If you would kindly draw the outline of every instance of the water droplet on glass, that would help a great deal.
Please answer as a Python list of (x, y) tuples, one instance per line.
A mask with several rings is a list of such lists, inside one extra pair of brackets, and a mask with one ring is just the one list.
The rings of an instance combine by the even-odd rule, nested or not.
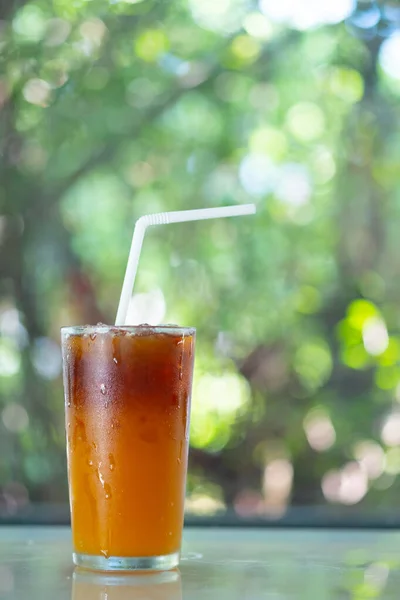
[(110, 485), (106, 483), (104, 486), (105, 496), (106, 499), (110, 499), (112, 495), (111, 493), (111, 489)]
[(103, 382), (100, 386), (101, 393), (104, 395), (106, 394), (106, 387), (104, 383)]
[(70, 407), (71, 406), (71, 402), (69, 401), (68, 400), (67, 406)]
[(100, 470), (101, 465), (101, 461), (99, 464), (98, 472), (97, 470), (99, 480), (104, 490), (105, 484), (104, 478)]
[(182, 381), (183, 377), (183, 351), (180, 357), (179, 364), (179, 380)]
[(179, 464), (181, 464), (181, 460), (179, 457), (177, 460), (178, 465)]
[(115, 466), (115, 461), (114, 457), (112, 453), (109, 453), (109, 457), (108, 455), (109, 461), (109, 466), (110, 470), (113, 470)]
[(88, 461), (89, 466), (92, 466), (93, 465), (93, 461), (91, 460)]
[(97, 335), (96, 333), (92, 333), (91, 335), (90, 333), (90, 339), (93, 341), (96, 339)]
[(114, 356), (113, 361), (115, 364), (118, 364), (118, 361)]
[(109, 554), (108, 550), (101, 549), (100, 552), (105, 558), (109, 558)]

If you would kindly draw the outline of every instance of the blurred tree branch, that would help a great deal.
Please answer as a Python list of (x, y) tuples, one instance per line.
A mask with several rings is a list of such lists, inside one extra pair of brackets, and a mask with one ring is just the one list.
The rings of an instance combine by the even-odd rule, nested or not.
[[(127, 124), (126, 130), (122, 135), (115, 138), (94, 154), (74, 173), (57, 188), (52, 201), (56, 202), (80, 179), (96, 168), (113, 160), (123, 142), (128, 138), (138, 138), (148, 126), (175, 104), (183, 95), (193, 90), (200, 90), (208, 86), (225, 70), (218, 60), (215, 65), (210, 67), (207, 77), (198, 84), (191, 87), (180, 86), (166, 96), (164, 100), (152, 108), (140, 118), (140, 122), (132, 125)], [(284, 34), (278, 39), (267, 45), (246, 73), (250, 75), (258, 67), (267, 65), (268, 70), (272, 70), (273, 60), (282, 56), (282, 48), (286, 48), (299, 38), (297, 32), (289, 31)], [(220, 55), (228, 48), (232, 41), (230, 38), (224, 45)], [(268, 71), (264, 70), (264, 78)]]

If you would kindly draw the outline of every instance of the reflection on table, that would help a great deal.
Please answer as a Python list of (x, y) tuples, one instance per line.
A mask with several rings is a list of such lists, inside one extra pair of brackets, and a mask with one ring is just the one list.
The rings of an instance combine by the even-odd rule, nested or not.
[(71, 600), (182, 600), (181, 574), (176, 570), (166, 572), (145, 574), (146, 573), (123, 574), (97, 573), (76, 569), (73, 574)]

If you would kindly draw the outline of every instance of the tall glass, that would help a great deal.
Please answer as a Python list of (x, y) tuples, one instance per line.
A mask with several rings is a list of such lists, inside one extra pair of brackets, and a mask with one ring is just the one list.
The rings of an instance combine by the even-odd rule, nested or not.
[(66, 420), (68, 469), (74, 557), (75, 565), (98, 570), (169, 569), (178, 565), (182, 531), (187, 464), (190, 403), (194, 359), (195, 329), (170, 326), (107, 327), (102, 325), (62, 328), (62, 335)]

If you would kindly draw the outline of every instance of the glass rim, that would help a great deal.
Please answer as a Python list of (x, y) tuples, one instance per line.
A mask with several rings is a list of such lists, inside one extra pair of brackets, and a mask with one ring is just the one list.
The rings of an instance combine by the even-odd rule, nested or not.
[(61, 327), (61, 335), (77, 335), (104, 334), (123, 331), (132, 334), (142, 334), (149, 333), (156, 334), (195, 335), (196, 333), (196, 328), (192, 327), (184, 327), (173, 324), (149, 325), (150, 324), (136, 325), (132, 326), (128, 325), (119, 326), (102, 324), (96, 325), (83, 325), (65, 326)]

